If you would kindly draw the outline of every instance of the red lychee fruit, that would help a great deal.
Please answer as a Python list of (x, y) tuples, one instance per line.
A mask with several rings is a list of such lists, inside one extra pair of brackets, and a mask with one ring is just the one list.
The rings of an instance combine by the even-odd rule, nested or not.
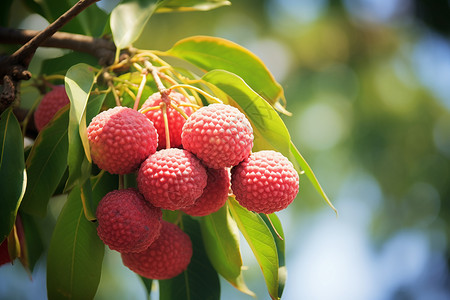
[(146, 249), (159, 237), (161, 226), (162, 211), (148, 203), (136, 189), (130, 188), (128, 189), (111, 191), (102, 198), (97, 208), (96, 213), (98, 223), (97, 232), (100, 238), (110, 249), (122, 252), (140, 252)]
[(11, 258), (9, 254), (8, 247), (7, 238), (5, 238), (5, 239), (0, 245), (0, 266), (7, 263), (11, 263), (12, 262)]
[(183, 147), (193, 153), (208, 167), (217, 169), (227, 167), (235, 166), (249, 155), (253, 145), (253, 130), (250, 123), (244, 114), (236, 108), (229, 105), (219, 104), (211, 104), (198, 110), (191, 115), (184, 125), (182, 131), (182, 141)]
[[(178, 148), (182, 146), (181, 137), (182, 128), (186, 120), (178, 111), (167, 105), (167, 114), (170, 142), (170, 147), (174, 148)], [(165, 127), (162, 108), (154, 110), (149, 110), (143, 114), (150, 119), (154, 124), (159, 136), (158, 145), (158, 149), (166, 149), (166, 140)], [(188, 116), (190, 116), (193, 112), (193, 108), (186, 106), (180, 106), (180, 104), (189, 103), (189, 100), (183, 95), (177, 92), (172, 91), (168, 96), (172, 104), (176, 106)], [(160, 106), (162, 101), (161, 97), (161, 93), (157, 92), (149, 97), (142, 106), (141, 110), (151, 107)]]
[(189, 264), (193, 253), (192, 244), (189, 236), (175, 225), (166, 221), (162, 221), (162, 226), (160, 236), (149, 248), (142, 252), (136, 253), (121, 253), (123, 264), (136, 273), (144, 277), (152, 279), (159, 279), (159, 280), (172, 278), (183, 272)]
[(204, 190), (202, 195), (197, 199), (193, 205), (182, 209), (184, 212), (192, 216), (204, 216), (213, 213), (220, 209), (225, 203), (228, 198), (228, 194), (230, 186), (230, 179), (228, 170), (224, 168), (219, 169), (215, 169), (207, 168), (207, 184)]
[(237, 201), (244, 207), (251, 211), (268, 214), (284, 209), (293, 201), (297, 194), (299, 189), (299, 176), (291, 162), (279, 152), (268, 150), (256, 152), (232, 169), (231, 186)]
[(200, 197), (207, 182), (207, 176), (205, 168), (197, 158), (190, 152), (182, 149), (174, 148), (160, 150), (149, 156), (142, 164), (138, 172), (137, 181), (139, 191), (144, 195), (145, 199), (155, 206), (163, 209), (174, 210), (180, 209), (193, 204), (196, 199)]
[(92, 160), (97, 164), (99, 168), (107, 171), (113, 174), (125, 174), (134, 172), (145, 159), (151, 154), (156, 152), (158, 136), (152, 122), (142, 114), (130, 108), (118, 106), (102, 112), (93, 118), (87, 129), (87, 133), (91, 152)]
[(38, 131), (41, 131), (50, 121), (53, 117), (61, 108), (70, 103), (70, 101), (66, 93), (64, 85), (58, 85), (53, 87), (51, 91), (44, 95), (35, 112), (34, 113), (34, 119), (35, 125)]

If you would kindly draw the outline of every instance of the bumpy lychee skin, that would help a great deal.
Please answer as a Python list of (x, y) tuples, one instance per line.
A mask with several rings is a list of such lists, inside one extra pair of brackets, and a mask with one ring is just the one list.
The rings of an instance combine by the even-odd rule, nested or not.
[(50, 121), (57, 112), (59, 110), (66, 105), (70, 103), (70, 101), (66, 93), (64, 85), (58, 85), (53, 87), (51, 91), (44, 95), (35, 112), (34, 113), (34, 119), (35, 125), (38, 131), (41, 131)]
[(291, 162), (281, 154), (270, 150), (254, 152), (251, 156), (232, 169), (231, 186), (237, 201), (244, 207), (251, 211), (268, 214), (279, 211), (286, 208), (293, 201), (297, 194), (299, 189), (299, 177)]
[(197, 199), (193, 205), (182, 209), (184, 212), (192, 216), (204, 216), (213, 213), (220, 209), (225, 203), (228, 198), (228, 194), (230, 186), (230, 179), (228, 170), (224, 168), (219, 169), (215, 169), (207, 168), (207, 184), (204, 190), (202, 195)]
[(99, 168), (107, 171), (113, 174), (125, 174), (133, 172), (138, 169), (139, 165), (151, 154), (156, 152), (158, 136), (152, 122), (142, 114), (130, 108), (118, 106), (102, 112), (93, 118), (87, 129), (88, 138), (91, 151), (92, 160), (97, 164)]
[(136, 253), (121, 253), (123, 264), (136, 273), (144, 277), (152, 279), (159, 279), (159, 280), (172, 278), (183, 272), (189, 264), (193, 253), (191, 240), (188, 235), (175, 225), (166, 221), (162, 221), (162, 226), (160, 236), (149, 248), (142, 252)]
[[(181, 137), (182, 128), (186, 120), (178, 111), (167, 105), (167, 114), (170, 142), (170, 147), (174, 148), (178, 148), (182, 146)], [(166, 140), (165, 127), (162, 109), (157, 109), (155, 110), (150, 110), (144, 113), (154, 124), (159, 136), (158, 145), (158, 149), (166, 149)], [(192, 108), (187, 106), (180, 106), (180, 104), (189, 103), (189, 100), (182, 94), (172, 91), (168, 96), (172, 104), (176, 106), (188, 116), (190, 116), (193, 112)], [(149, 97), (142, 106), (141, 110), (151, 107), (160, 106), (162, 101), (161, 97), (161, 93), (157, 92)]]
[(217, 169), (227, 167), (235, 166), (249, 155), (253, 145), (253, 130), (250, 123), (244, 114), (236, 108), (229, 105), (219, 104), (211, 104), (198, 110), (192, 114), (183, 126), (182, 135), (182, 141), (183, 147), (193, 153), (208, 167)]
[(182, 149), (174, 148), (160, 150), (150, 156), (143, 162), (139, 170), (137, 178), (138, 189), (144, 195), (145, 199), (155, 206), (163, 209), (174, 210), (180, 209), (193, 204), (196, 199), (200, 197), (207, 182), (207, 177), (206, 170), (198, 159), (190, 152)]
[(97, 232), (100, 238), (110, 249), (125, 253), (130, 252), (141, 252), (148, 248), (160, 235), (162, 212), (160, 208), (156, 208), (146, 201), (144, 198), (136, 189), (131, 188), (129, 189), (112, 191), (105, 195), (99, 203), (96, 213), (98, 223)]

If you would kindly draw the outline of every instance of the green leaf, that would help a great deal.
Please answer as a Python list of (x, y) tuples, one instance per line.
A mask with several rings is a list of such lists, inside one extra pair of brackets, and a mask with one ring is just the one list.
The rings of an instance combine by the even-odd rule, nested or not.
[(229, 197), (228, 201), (231, 213), (240, 230), (253, 252), (261, 268), (268, 290), (269, 294), (272, 299), (279, 299), (278, 295), (279, 283), (278, 269), (279, 267), (277, 248), (274, 238), (270, 230), (262, 218), (258, 214), (249, 211), (242, 207), (238, 203), (233, 197)]
[(25, 168), (23, 138), (20, 126), (13, 112), (11, 107), (3, 112), (0, 117), (0, 189), (1, 193), (0, 200), (0, 242), (4, 240), (10, 233), (15, 223), (17, 212), (22, 200), (27, 184), (27, 176)]
[(30, 272), (32, 272), (37, 262), (44, 252), (44, 243), (42, 239), (42, 235), (39, 229), (39, 226), (34, 217), (21, 211), (20, 210), (20, 214), (24, 229), (25, 236), (26, 242), (26, 251), (28, 258), (28, 265)]
[(10, 9), (13, 2), (13, 0), (2, 0), (0, 4), (0, 26), (4, 27), (8, 27), (9, 23), (10, 13)]
[(158, 4), (158, 0), (125, 0), (115, 7), (111, 13), (110, 24), (114, 41), (117, 48), (122, 49), (130, 45), (139, 38), (146, 24), (157, 8)]
[(146, 278), (141, 276), (139, 276), (147, 291), (148, 299), (151, 299), (150, 294), (151, 296), (152, 286), (153, 280), (151, 279)]
[(239, 239), (239, 231), (236, 224), (230, 214), (227, 205), (224, 205), (219, 211), (200, 218), (200, 225), (206, 252), (212, 264), (217, 272), (221, 275), (235, 287), (242, 292), (252, 296), (256, 295), (248, 289), (243, 279), (242, 272), (242, 260), (240, 252)]
[(219, 7), (232, 5), (230, 1), (216, 0), (167, 0), (162, 2), (162, 4), (157, 8), (157, 13), (176, 12), (199, 11), (206, 11), (214, 9)]
[(337, 215), (338, 214), (337, 210), (333, 205), (329, 199), (318, 181), (311, 168), (292, 142), (291, 141), (290, 146), (291, 152), (296, 161), (300, 166), (305, 174), (316, 190), (322, 197), (326, 202), (334, 211)]
[(91, 65), (95, 65), (99, 62), (96, 58), (86, 53), (80, 52), (72, 52), (57, 58), (47, 59), (43, 61), (42, 65), (41, 74), (61, 74), (65, 75), (68, 69), (74, 65), (74, 62), (85, 63)]
[(198, 67), (206, 71), (211, 71), (217, 69), (225, 70), (238, 75), (255, 91), (264, 99), (272, 105), (284, 113), (287, 113), (279, 103), (280, 99), (284, 101), (284, 92), (281, 85), (275, 80), (273, 76), (261, 60), (254, 54), (244, 47), (222, 38), (203, 36), (194, 36), (179, 41), (173, 47), (163, 54), (178, 57), (188, 61)]
[(42, 217), (46, 216), (48, 201), (57, 188), (60, 181), (63, 176), (67, 166), (68, 139), (67, 134), (69, 118), (69, 114), (68, 105), (57, 113), (49, 124), (39, 134), (26, 161), (28, 177), (28, 186), (20, 209), (29, 214)]
[(49, 246), (47, 262), (47, 291), (49, 299), (92, 299), (96, 293), (100, 279), (103, 256), (104, 256), (104, 245), (97, 235), (95, 224), (86, 220), (81, 202), (80, 188), (75, 187), (69, 195), (66, 203), (57, 221)]
[(243, 79), (236, 75), (227, 71), (221, 70), (215, 70), (209, 72), (202, 77), (204, 81), (213, 85), (208, 85), (224, 102), (240, 108), (246, 115), (252, 124), (255, 138), (253, 151), (266, 150), (272, 149), (278, 151), (287, 157), (290, 157), (290, 135), (284, 123), (276, 111), (259, 95), (246, 84)]
[[(76, 16), (72, 20), (62, 27), (60, 31), (76, 33), (92, 36), (100, 36), (107, 21), (108, 15), (94, 4), (93, 4), (88, 7), (81, 13)], [(77, 0), (24, 0), (25, 4), (34, 12), (39, 14), (45, 18), (49, 23), (53, 22), (78, 2)]]
[(182, 219), (182, 229), (190, 236), (193, 246), (193, 255), (190, 263), (186, 271), (174, 278), (166, 280), (159, 280), (160, 296), (160, 300), (171, 300), (175, 299), (179, 300), (204, 299), (220, 299), (220, 283), (217, 273), (214, 269), (209, 261), (205, 252), (199, 224), (189, 216), (184, 215)]
[(91, 177), (92, 196), (93, 206), (95, 211), (98, 205), (98, 204), (103, 197), (110, 191), (118, 189), (119, 177), (118, 175), (113, 175), (105, 171), (101, 171), (97, 176)]
[[(66, 91), (71, 103), (70, 107), (68, 135), (69, 145), (68, 155), (69, 177), (66, 186), (66, 191), (77, 184), (81, 185), (89, 178), (91, 170), (91, 160), (89, 143), (87, 139), (86, 112), (86, 108), (89, 97), (94, 81), (94, 74), (91, 67), (85, 64), (77, 64), (70, 68), (67, 72), (65, 79)], [(101, 95), (103, 98), (104, 101), (104, 95)]]
[(284, 234), (281, 223), (279, 219), (275, 213), (269, 215), (263, 214), (259, 214), (266, 224), (270, 230), (275, 241), (277, 249), (279, 266), (278, 271), (279, 282), (278, 295), (281, 298), (284, 288), (287, 276), (287, 271), (285, 263), (285, 247)]

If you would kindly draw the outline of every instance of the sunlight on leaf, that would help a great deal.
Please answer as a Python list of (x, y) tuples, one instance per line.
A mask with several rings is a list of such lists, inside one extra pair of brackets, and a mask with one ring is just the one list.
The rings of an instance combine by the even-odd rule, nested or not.
[(229, 197), (228, 201), (231, 212), (240, 230), (253, 252), (260, 266), (270, 295), (272, 299), (278, 299), (279, 279), (278, 274), (279, 265), (277, 247), (272, 234), (270, 230), (262, 218), (258, 214), (249, 211), (242, 207), (233, 197)]

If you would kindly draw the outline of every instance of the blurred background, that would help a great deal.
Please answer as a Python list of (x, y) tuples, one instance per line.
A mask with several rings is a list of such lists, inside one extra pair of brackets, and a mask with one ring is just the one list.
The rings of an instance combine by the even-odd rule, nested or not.
[[(450, 299), (449, 257), (450, 183), (450, 0), (264, 0), (236, 0), (231, 5), (213, 11), (155, 15), (137, 44), (137, 48), (167, 50), (179, 39), (194, 35), (211, 35), (226, 38), (248, 48), (261, 58), (284, 88), (291, 117), (283, 117), (294, 142), (312, 167), (325, 190), (339, 212), (338, 218), (315, 191), (305, 176), (301, 177), (301, 187), (298, 197), (288, 209), (278, 214), (283, 224), (286, 238), (286, 261), (288, 276), (283, 299), (438, 299)], [(96, 299), (145, 299), (144, 288), (135, 275), (122, 266), (118, 254), (107, 251), (101, 283)], [(19, 264), (0, 267), (0, 299), (32, 299), (45, 298), (45, 258), (41, 258), (27, 287), (20, 278), (29, 277)], [(246, 243), (242, 240), (244, 263), (248, 268), (244, 275), (249, 287), (261, 299), (269, 299), (261, 272)], [(26, 14), (19, 1), (14, 2), (20, 13), (13, 26), (21, 28), (42, 29), (46, 24), (41, 17)], [(222, 299), (252, 299), (222, 281)], [(40, 58), (61, 55), (61, 50), (41, 49), (32, 66), (38, 72)], [(112, 2), (103, 0), (98, 3), (106, 9)]]

